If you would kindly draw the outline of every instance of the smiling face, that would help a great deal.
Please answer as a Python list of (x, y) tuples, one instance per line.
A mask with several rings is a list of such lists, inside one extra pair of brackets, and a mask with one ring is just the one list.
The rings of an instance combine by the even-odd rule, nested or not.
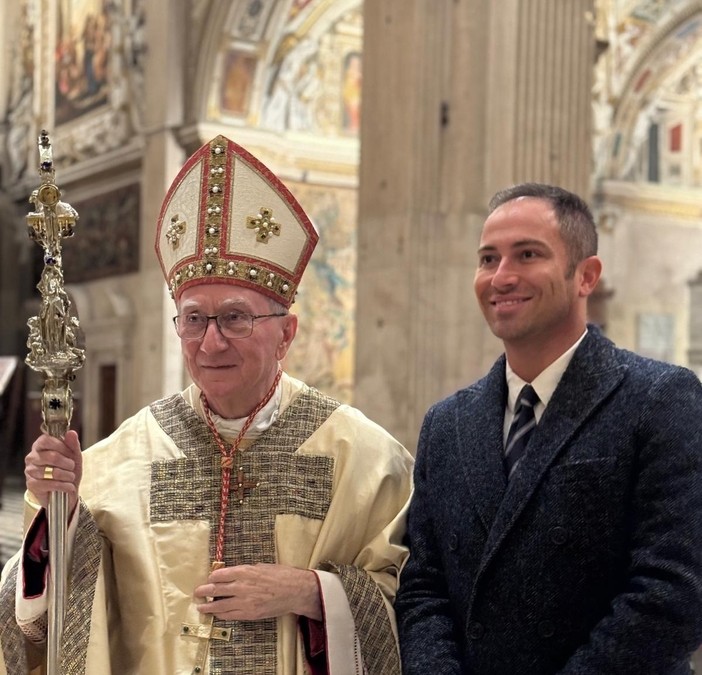
[[(265, 396), (275, 379), (279, 361), (284, 358), (297, 331), (297, 316), (290, 315), (260, 319), (254, 322), (252, 334), (248, 338), (230, 339), (223, 337), (215, 321), (209, 321), (205, 335), (200, 340), (180, 340), (186, 365), (193, 381), (205, 394), (210, 408), (222, 417), (237, 418), (247, 416)], [(254, 290), (227, 284), (200, 284), (184, 289), (177, 301), (177, 314), (198, 313), (212, 316), (226, 312), (239, 311), (253, 315), (273, 313), (268, 297)]]
[(474, 280), (474, 288), (483, 313), (493, 333), (503, 340), (511, 366), (521, 356), (530, 358), (537, 352), (544, 368), (579, 339), (586, 327), (586, 300), (597, 282), (601, 268), (599, 260), (593, 256), (577, 263), (573, 270), (554, 210), (546, 199), (522, 197), (505, 203), (494, 210), (484, 224), (478, 254), (478, 265)]

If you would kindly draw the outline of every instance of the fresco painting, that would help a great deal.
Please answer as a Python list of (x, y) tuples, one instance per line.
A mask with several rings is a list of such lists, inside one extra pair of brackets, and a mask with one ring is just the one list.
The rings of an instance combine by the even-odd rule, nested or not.
[(248, 112), (255, 73), (257, 60), (255, 56), (238, 50), (230, 50), (224, 57), (222, 85), (220, 103), (222, 111), (226, 113), (243, 116)]
[(58, 23), (55, 59), (56, 72), (55, 97), (55, 124), (64, 124), (107, 103), (108, 97), (111, 32), (107, 0), (61, 0), (58, 7)]

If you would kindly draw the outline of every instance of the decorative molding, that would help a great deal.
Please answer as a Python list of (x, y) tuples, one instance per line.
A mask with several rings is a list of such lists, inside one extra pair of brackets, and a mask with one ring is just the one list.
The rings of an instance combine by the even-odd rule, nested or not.
[(242, 146), (263, 160), (283, 180), (293, 180), (345, 187), (358, 187), (358, 168), (360, 147), (358, 138), (340, 137), (314, 137), (314, 142), (310, 142), (310, 136), (306, 134), (289, 132), (285, 134), (244, 126), (226, 129), (220, 124), (209, 122), (182, 128), (177, 136), (187, 152), (191, 152), (205, 142), (220, 133), (229, 134)]
[(685, 221), (689, 221), (693, 227), (698, 228), (702, 217), (702, 203), (700, 202), (699, 189), (678, 188), (648, 183), (643, 184), (623, 181), (605, 181), (601, 187), (601, 197), (608, 207), (617, 206), (626, 210), (643, 212), (653, 215), (671, 217)]

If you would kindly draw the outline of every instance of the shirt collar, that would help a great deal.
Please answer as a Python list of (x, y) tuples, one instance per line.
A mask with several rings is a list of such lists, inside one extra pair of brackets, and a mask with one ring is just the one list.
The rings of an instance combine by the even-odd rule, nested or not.
[[(588, 332), (587, 327), (578, 340), (567, 350), (544, 370), (530, 383), (536, 392), (543, 406), (547, 405), (570, 362), (575, 351)], [(520, 392), (527, 383), (514, 372), (507, 360), (505, 373), (508, 390), (508, 397), (507, 406), (509, 411), (513, 412)]]

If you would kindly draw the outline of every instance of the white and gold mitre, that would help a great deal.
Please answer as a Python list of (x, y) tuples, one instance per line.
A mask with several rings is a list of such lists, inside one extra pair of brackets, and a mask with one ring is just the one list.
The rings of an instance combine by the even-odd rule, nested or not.
[(300, 279), (318, 240), (318, 234), (300, 205), (283, 183), (257, 159), (237, 144), (221, 135), (204, 145), (187, 160), (172, 184), (164, 200), (158, 220), (156, 250), (167, 283), (174, 298), (187, 286), (204, 283), (231, 283), (260, 291), (288, 307), (293, 301)]

